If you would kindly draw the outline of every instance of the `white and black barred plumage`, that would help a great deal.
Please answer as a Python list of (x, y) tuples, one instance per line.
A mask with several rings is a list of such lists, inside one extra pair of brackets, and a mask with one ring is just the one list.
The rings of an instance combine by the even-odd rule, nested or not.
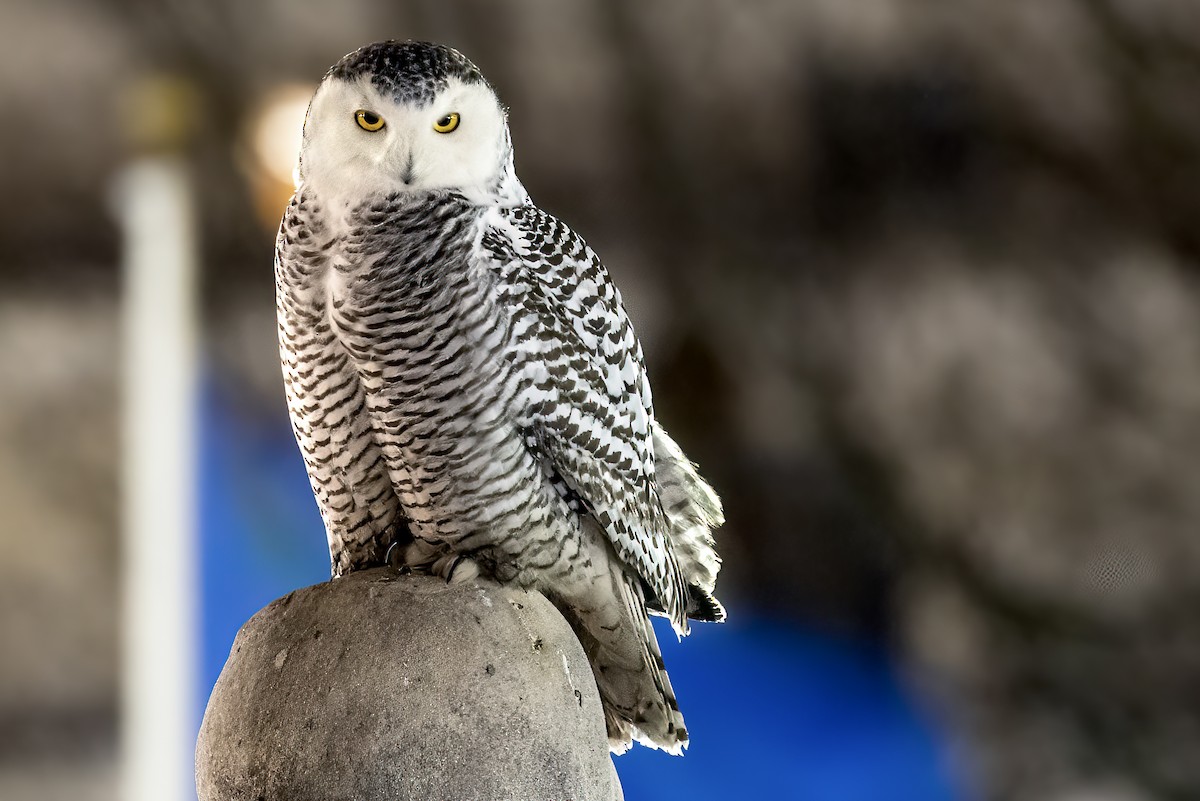
[[(334, 575), (383, 562), (391, 546), (400, 545), (409, 568), (460, 578), (477, 571), (547, 595), (571, 623), (592, 661), (614, 750), (625, 750), (632, 738), (677, 753), (688, 738), (646, 611), (667, 615), (677, 632), (687, 634), (688, 619), (721, 620), (725, 613), (712, 594), (719, 565), (710, 531), (723, 521), (718, 499), (655, 419), (641, 349), (605, 267), (576, 233), (532, 204), (515, 175), (504, 111), (476, 67), (454, 50), (433, 44), (385, 42), (349, 54), (326, 75), (309, 108), (294, 198), (284, 217), (277, 243), (276, 272), (281, 353), (291, 419), (327, 529)], [(364, 111), (385, 125), (370, 131), (355, 116)]]

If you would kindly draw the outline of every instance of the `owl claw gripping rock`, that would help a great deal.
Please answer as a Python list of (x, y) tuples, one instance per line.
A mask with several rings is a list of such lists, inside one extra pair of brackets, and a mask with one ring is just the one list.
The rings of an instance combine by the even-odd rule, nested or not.
[(281, 223), (275, 262), (281, 357), (292, 423), (327, 531), (334, 576), (402, 558), (408, 568), (462, 582), (480, 574), (545, 594), (571, 625), (588, 654), (602, 698), (611, 748), (625, 751), (634, 740), (678, 754), (689, 738), (647, 614), (664, 614), (680, 636), (693, 620), (722, 621), (725, 612), (712, 593), (720, 564), (710, 532), (722, 522), (721, 502), (655, 418), (641, 350), (616, 289), (596, 254), (570, 228), (534, 205), (516, 176), (505, 110), (476, 66), (452, 48), (420, 42), (383, 42), (350, 53), (328, 72), (312, 99), (304, 127), (296, 191)]

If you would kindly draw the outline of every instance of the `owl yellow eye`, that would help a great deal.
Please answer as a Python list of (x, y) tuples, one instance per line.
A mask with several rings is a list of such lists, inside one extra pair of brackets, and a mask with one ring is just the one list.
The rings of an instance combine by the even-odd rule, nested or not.
[(448, 133), (453, 131), (459, 126), (460, 117), (458, 113), (451, 113), (436, 121), (433, 126), (434, 130), (440, 133)]
[(378, 115), (373, 112), (365, 110), (358, 110), (355, 114), (355, 118), (358, 125), (363, 129), (369, 132), (376, 132), (383, 128), (385, 124), (384, 120)]

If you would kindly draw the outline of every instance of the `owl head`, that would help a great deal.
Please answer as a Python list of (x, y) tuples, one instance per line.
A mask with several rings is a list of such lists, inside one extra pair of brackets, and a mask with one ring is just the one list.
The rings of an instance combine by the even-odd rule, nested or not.
[(417, 194), (450, 190), (479, 203), (522, 202), (525, 194), (513, 172), (512, 153), (505, 110), (477, 67), (457, 50), (433, 43), (388, 41), (369, 45), (347, 55), (329, 70), (314, 95), (305, 120), (297, 181), (332, 202), (354, 203), (378, 194)]

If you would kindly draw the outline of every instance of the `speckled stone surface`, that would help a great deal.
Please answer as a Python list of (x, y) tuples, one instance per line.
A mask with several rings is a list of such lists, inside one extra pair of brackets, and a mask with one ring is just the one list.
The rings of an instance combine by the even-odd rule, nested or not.
[(609, 755), (599, 697), (585, 654), (566, 622), (544, 597), (484, 582), (447, 585), (438, 578), (399, 575), (389, 569), (373, 569), (297, 591), (268, 605), (243, 627), (209, 701), (196, 750), (197, 787), (200, 801), (324, 801), (328, 799), (557, 799), (619, 801), (623, 796)]

